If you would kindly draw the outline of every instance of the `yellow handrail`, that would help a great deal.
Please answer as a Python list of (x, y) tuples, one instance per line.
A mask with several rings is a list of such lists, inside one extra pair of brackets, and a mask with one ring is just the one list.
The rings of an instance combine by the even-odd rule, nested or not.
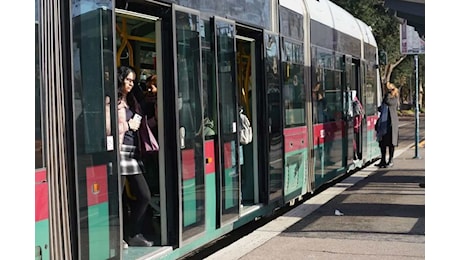
[(155, 39), (144, 37), (130, 35), (127, 29), (126, 21), (127, 17), (121, 17), (121, 29), (119, 25), (120, 24), (116, 24), (116, 30), (120, 37), (122, 39), (121, 44), (117, 51), (117, 57), (116, 55), (117, 62), (117, 66), (118, 68), (121, 64), (121, 56), (124, 49), (126, 46), (128, 49), (129, 61), (129, 65), (133, 67), (134, 67), (134, 55), (132, 46), (130, 42), (129, 41), (131, 40), (140, 42), (151, 43), (156, 43)]

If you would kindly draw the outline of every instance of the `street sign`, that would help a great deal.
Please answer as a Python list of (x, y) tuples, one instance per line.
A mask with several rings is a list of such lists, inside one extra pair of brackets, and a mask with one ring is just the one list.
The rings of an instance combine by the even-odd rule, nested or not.
[(407, 21), (405, 19), (404, 23), (400, 23), (400, 48), (401, 54), (424, 54), (425, 52), (425, 41), (418, 36), (420, 35), (416, 32), (414, 27), (407, 25)]

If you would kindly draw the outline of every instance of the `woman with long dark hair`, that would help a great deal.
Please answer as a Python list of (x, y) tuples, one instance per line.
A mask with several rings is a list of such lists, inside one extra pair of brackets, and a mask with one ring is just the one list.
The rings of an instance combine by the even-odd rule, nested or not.
[[(124, 241), (128, 241), (129, 246), (142, 246), (149, 247), (153, 245), (153, 241), (148, 241), (142, 234), (142, 226), (144, 217), (151, 198), (151, 194), (147, 183), (144, 177), (145, 170), (142, 160), (140, 159), (139, 144), (139, 136), (138, 131), (143, 113), (134, 95), (131, 91), (133, 88), (136, 75), (134, 70), (129, 67), (123, 66), (118, 69), (118, 119), (119, 133), (120, 155), (120, 169), (122, 190), (125, 191), (125, 183), (127, 180), (130, 193), (136, 197), (130, 204), (131, 211), (129, 217), (126, 203), (123, 203), (124, 233)], [(129, 224), (129, 229), (126, 228)], [(124, 245), (125, 249), (128, 246)]]

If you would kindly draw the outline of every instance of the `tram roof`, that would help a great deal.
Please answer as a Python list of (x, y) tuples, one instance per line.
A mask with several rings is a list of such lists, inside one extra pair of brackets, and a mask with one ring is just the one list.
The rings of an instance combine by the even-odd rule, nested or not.
[(376, 47), (377, 47), (377, 43), (372, 33), (371, 27), (366, 24), (361, 20), (360, 19), (356, 19), (358, 24), (361, 29), (362, 34), (363, 36), (363, 40), (364, 42)]
[(339, 31), (354, 37), (358, 39), (362, 39), (363, 37), (360, 26), (357, 21), (357, 19), (348, 12), (339, 6), (332, 2), (327, 0), (306, 0), (306, 2), (311, 19), (312, 19), (326, 25)]

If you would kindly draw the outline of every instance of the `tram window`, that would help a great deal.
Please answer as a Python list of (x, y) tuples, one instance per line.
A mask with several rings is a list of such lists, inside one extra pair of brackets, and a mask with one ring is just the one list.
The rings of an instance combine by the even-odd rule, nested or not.
[[(313, 109), (314, 109), (313, 118), (314, 123), (323, 123), (327, 122), (340, 120), (341, 118), (342, 103), (341, 98), (341, 73), (342, 72), (318, 67), (316, 69), (316, 73), (315, 77), (320, 84), (319, 89), (312, 89), (313, 92), (318, 91), (323, 94), (324, 101), (320, 104), (316, 103), (317, 102), (315, 98), (313, 100), (314, 104)], [(317, 110), (321, 107), (321, 111)], [(315, 94), (316, 93), (312, 93), (314, 97)]]
[(106, 10), (97, 9), (93, 11), (82, 14), (73, 18), (73, 29), (74, 87), (75, 124), (77, 135), (76, 146), (78, 154), (85, 154), (103, 152), (112, 147), (107, 140), (106, 105), (106, 96), (111, 94), (113, 85), (108, 68), (113, 68), (113, 56), (112, 52), (113, 44), (110, 35), (112, 33), (111, 12)]
[(279, 11), (280, 15), (280, 31), (283, 35), (302, 41), (303, 39), (303, 18), (302, 14), (300, 14), (285, 7), (281, 6)]
[(305, 125), (305, 87), (303, 83), (303, 60), (302, 45), (293, 43), (283, 40), (282, 54), (283, 74), (283, 91), (285, 115), (285, 126), (290, 127), (294, 126)]
[(366, 115), (373, 115), (378, 112), (377, 111), (377, 107), (375, 106), (377, 98), (376, 71), (374, 70), (372, 65), (368, 64), (366, 67), (365, 76), (365, 80), (366, 80), (365, 84), (364, 93), (365, 96), (364, 101), (364, 108)]
[(341, 72), (329, 70), (325, 70), (325, 79), (324, 83), (325, 93), (325, 97), (327, 104), (327, 121), (336, 121), (341, 120), (342, 115), (341, 114), (342, 108), (341, 85)]
[(321, 91), (324, 92), (325, 105), (326, 107), (324, 117), (320, 119), (316, 106), (315, 104), (313, 107), (314, 111), (314, 115), (313, 119), (314, 123), (321, 123), (333, 121), (338, 121), (342, 119), (342, 100), (341, 89), (343, 84), (342, 79), (343, 71), (343, 67), (341, 55), (336, 55), (329, 50), (318, 47), (313, 47), (312, 50), (313, 64), (314, 74), (312, 78), (316, 80), (316, 82), (321, 82)]

